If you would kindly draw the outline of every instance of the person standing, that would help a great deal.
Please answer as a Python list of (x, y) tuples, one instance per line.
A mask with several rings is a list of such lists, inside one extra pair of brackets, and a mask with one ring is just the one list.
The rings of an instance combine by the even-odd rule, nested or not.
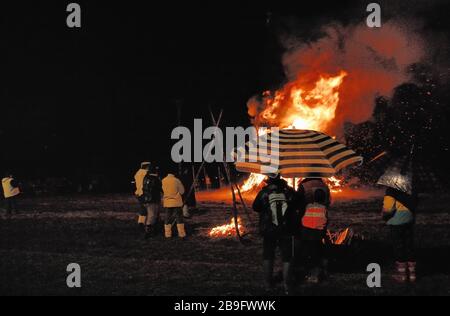
[[(191, 169), (185, 166), (183, 169), (182, 173), (181, 178), (182, 183), (185, 189), (185, 193), (183, 196), (184, 205), (183, 208), (183, 216), (188, 219), (192, 217), (190, 211), (196, 209), (197, 202), (196, 201), (196, 191), (194, 183), (194, 176), (192, 173)], [(191, 188), (193, 188), (192, 192), (189, 192)]]
[(183, 205), (183, 194), (185, 193), (185, 189), (182, 183), (173, 173), (169, 173), (166, 178), (164, 178), (162, 182), (163, 192), (163, 205), (165, 209), (165, 238), (172, 238), (172, 227), (176, 222), (179, 238), (186, 238), (186, 233), (182, 209)]
[(151, 162), (142, 162), (140, 169), (136, 173), (134, 177), (135, 184), (136, 188), (135, 195), (138, 200), (140, 204), (140, 210), (138, 214), (138, 225), (143, 228), (145, 228), (147, 213), (147, 209), (144, 204), (145, 200), (144, 193), (144, 180), (148, 173), (151, 166)]
[(409, 194), (393, 188), (388, 188), (385, 193), (382, 217), (390, 228), (396, 263), (396, 269), (393, 275), (393, 279), (398, 282), (403, 283), (409, 281), (413, 283), (416, 282), (416, 263), (414, 251), (414, 237), (415, 215), (418, 204), (418, 199), (416, 194)]
[(276, 249), (280, 247), (283, 263), (283, 273), (284, 287), (286, 294), (290, 294), (292, 284), (291, 269), (291, 263), (293, 256), (293, 239), (296, 232), (299, 205), (296, 193), (294, 189), (290, 188), (286, 181), (282, 180), (280, 176), (267, 179), (267, 184), (258, 194), (253, 204), (253, 208), (255, 212), (259, 213), (260, 232), (263, 238), (264, 277), (267, 289), (270, 290), (274, 287), (274, 281), (273, 274)]
[(298, 193), (303, 202), (302, 208), (301, 235), (298, 252), (302, 266), (306, 269), (307, 273), (306, 280), (310, 283), (316, 284), (320, 282), (321, 278), (326, 272), (323, 240), (326, 235), (328, 224), (328, 212), (331, 202), (331, 194), (328, 185), (320, 178), (315, 179), (311, 178), (307, 178), (302, 181), (299, 188)]
[(18, 183), (10, 173), (6, 173), (4, 178), (2, 180), (2, 185), (5, 201), (7, 211), (7, 215), (12, 215), (13, 212), (17, 212), (17, 200), (19, 196), (21, 193)]
[(155, 236), (156, 231), (155, 228), (157, 223), (160, 216), (161, 203), (162, 191), (162, 183), (157, 174), (155, 169), (150, 167), (148, 172), (144, 178), (143, 183), (143, 189), (142, 202), (144, 206), (147, 211), (145, 225), (145, 239)]

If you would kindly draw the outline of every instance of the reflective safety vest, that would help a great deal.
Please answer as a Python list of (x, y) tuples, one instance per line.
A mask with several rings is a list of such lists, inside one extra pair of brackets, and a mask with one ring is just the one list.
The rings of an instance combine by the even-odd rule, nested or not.
[(13, 178), (7, 177), (9, 178), (4, 178), (2, 181), (2, 185), (5, 199), (6, 198), (10, 198), (16, 196), (20, 194), (20, 189), (17, 187), (13, 187), (12, 184)]
[(327, 210), (326, 206), (316, 203), (308, 204), (306, 208), (306, 212), (302, 220), (303, 227), (316, 230), (323, 230), (327, 227), (328, 221), (328, 217)]

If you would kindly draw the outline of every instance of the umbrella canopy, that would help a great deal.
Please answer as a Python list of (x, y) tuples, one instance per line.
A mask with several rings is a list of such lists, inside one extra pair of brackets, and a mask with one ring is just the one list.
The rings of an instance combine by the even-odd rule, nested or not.
[(380, 178), (376, 184), (395, 189), (408, 194), (419, 193), (435, 193), (445, 190), (442, 181), (437, 176), (432, 167), (426, 164), (415, 159), (411, 156), (400, 157), (395, 157), (390, 160), (389, 164), (384, 173)]
[(347, 147), (326, 134), (314, 131), (302, 130), (283, 130), (258, 137), (257, 145), (253, 142), (247, 145), (245, 149), (245, 159), (240, 159), (236, 164), (237, 170), (241, 172), (253, 173), (270, 175), (271, 174), (280, 174), (284, 177), (289, 178), (329, 178), (333, 176), (342, 169), (357, 163), (362, 163), (363, 158)]
[(413, 191), (413, 176), (412, 165), (411, 161), (406, 158), (400, 158), (392, 161), (390, 166), (386, 170), (379, 180), (377, 184), (387, 187), (392, 188), (411, 195)]

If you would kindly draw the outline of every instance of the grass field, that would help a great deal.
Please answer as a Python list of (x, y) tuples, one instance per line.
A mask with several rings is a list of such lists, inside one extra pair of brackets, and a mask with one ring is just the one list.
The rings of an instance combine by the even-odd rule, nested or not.
[[(262, 282), (261, 253), (261, 243), (256, 227), (250, 224), (246, 216), (242, 213), (249, 235), (245, 237), (249, 243), (243, 246), (235, 240), (213, 240), (208, 237), (209, 228), (230, 222), (230, 204), (225, 200), (216, 203), (203, 196), (199, 212), (188, 222), (190, 235), (187, 241), (168, 240), (158, 237), (146, 241), (137, 227), (135, 217), (138, 207), (133, 197), (122, 195), (108, 195), (26, 199), (21, 202), (21, 213), (8, 218), (2, 214), (0, 221), (0, 295), (238, 295), (267, 295)], [(335, 202), (331, 212), (332, 230), (350, 227), (366, 239), (349, 248), (334, 248), (330, 254), (332, 275), (328, 281), (317, 286), (299, 284), (296, 295), (450, 295), (450, 199), (446, 198), (436, 201), (424, 199), (418, 218), (417, 234), (420, 280), (415, 286), (395, 285), (389, 278), (391, 251), (388, 243), (389, 235), (379, 218), (381, 198), (373, 197), (369, 199), (342, 199)], [(380, 263), (383, 268), (383, 288), (370, 290), (366, 285), (366, 267), (371, 262)], [(82, 268), (82, 289), (69, 289), (66, 285), (66, 266), (71, 263), (79, 263)], [(275, 295), (282, 294), (281, 288), (271, 294)], [(252, 213), (252, 221), (257, 219)]]

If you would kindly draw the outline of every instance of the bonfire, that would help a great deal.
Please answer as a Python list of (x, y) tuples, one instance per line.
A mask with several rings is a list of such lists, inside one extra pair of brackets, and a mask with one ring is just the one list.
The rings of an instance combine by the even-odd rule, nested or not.
[[(232, 218), (230, 224), (225, 225), (216, 227), (212, 229), (211, 230), (209, 234), (210, 237), (215, 238), (222, 238), (235, 237), (237, 236), (236, 227), (236, 222), (234, 218)], [(241, 236), (245, 233), (245, 230), (243, 225), (242, 220), (239, 216), (237, 219), (237, 224), (239, 232)]]
[[(328, 131), (330, 125), (336, 117), (336, 112), (339, 105), (340, 97), (339, 90), (345, 78), (348, 74), (344, 71), (340, 71), (338, 75), (333, 76), (324, 74), (319, 77), (316, 81), (306, 83), (301, 78), (286, 85), (284, 88), (273, 93), (269, 91), (263, 93), (262, 100), (258, 98), (254, 98), (249, 101), (249, 114), (251, 115), (256, 126), (264, 126), (277, 127), (283, 129), (312, 130), (323, 132)], [(247, 193), (255, 191), (263, 185), (266, 176), (259, 174), (251, 174), (240, 188), (243, 193)], [(342, 186), (343, 180), (336, 177), (332, 177), (327, 181), (333, 194), (342, 193)], [(298, 183), (302, 179), (285, 179), (293, 188), (297, 187)]]

